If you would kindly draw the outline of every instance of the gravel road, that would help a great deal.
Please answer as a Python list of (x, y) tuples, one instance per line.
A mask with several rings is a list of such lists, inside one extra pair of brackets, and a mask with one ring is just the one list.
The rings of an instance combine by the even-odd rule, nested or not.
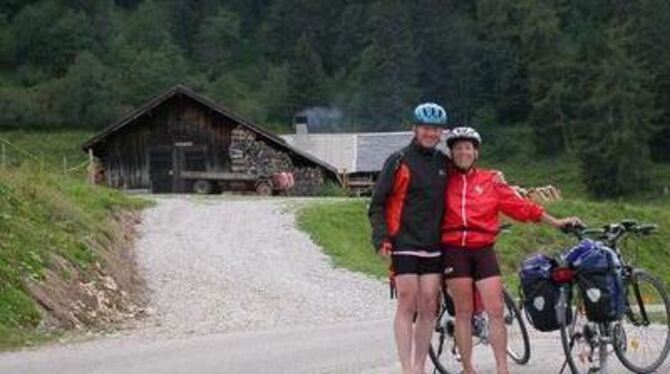
[(328, 259), (306, 234), (296, 229), (291, 205), (300, 204), (300, 200), (240, 199), (206, 199), (195, 197), (173, 197), (160, 199), (160, 204), (146, 212), (138, 246), (138, 260), (153, 295), (151, 309), (157, 312), (154, 319), (160, 332), (173, 335), (247, 331), (290, 325), (315, 325), (349, 321), (364, 321), (388, 318), (392, 315), (394, 304), (386, 297), (388, 290), (385, 284), (369, 277), (341, 269), (334, 269)]

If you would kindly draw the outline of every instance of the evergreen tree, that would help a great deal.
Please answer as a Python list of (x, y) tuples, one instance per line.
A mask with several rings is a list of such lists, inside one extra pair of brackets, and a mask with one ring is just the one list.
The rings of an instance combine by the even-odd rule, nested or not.
[(561, 32), (560, 19), (556, 10), (545, 0), (527, 0), (524, 4), (524, 20), (520, 34), (521, 44), (527, 70), (529, 98), (531, 106), (528, 121), (533, 129), (537, 153), (548, 154), (564, 151), (571, 151), (574, 138), (572, 131), (573, 108), (575, 104), (574, 89), (575, 91), (576, 71), (575, 52)]
[(15, 44), (9, 49), (15, 53), (12, 60), (18, 65), (29, 65), (45, 72), (51, 77), (64, 74), (69, 64), (73, 62), (77, 54), (81, 51), (91, 48), (93, 43), (93, 26), (84, 12), (67, 9), (62, 9), (56, 2), (48, 1), (24, 7), (11, 24), (11, 41)]
[(195, 51), (197, 52), (196, 57), (200, 66), (200, 70), (208, 73), (213, 78), (220, 75), (225, 67), (230, 65), (238, 57), (241, 39), (240, 26), (240, 18), (234, 13), (222, 8), (212, 16), (205, 19), (196, 37)]
[(596, 80), (591, 95), (584, 108), (584, 120), (580, 156), (584, 179), (588, 189), (597, 196), (617, 196), (635, 193), (643, 189), (649, 178), (650, 157), (649, 142), (652, 131), (651, 125), (656, 115), (652, 94), (648, 89), (650, 78), (630, 52), (631, 41), (629, 24), (614, 21), (612, 26), (608, 29), (607, 55), (603, 57), (598, 70), (595, 74)]
[(304, 36), (299, 39), (294, 51), (294, 56), (289, 62), (289, 75), (286, 102), (286, 106), (288, 111), (285, 120), (290, 120), (291, 116), (296, 112), (307, 107), (325, 105), (327, 104), (324, 82), (325, 76), (323, 70), (322, 62), (320, 57), (312, 47), (307, 37)]
[(55, 101), (54, 109), (58, 111), (66, 124), (73, 125), (78, 125), (82, 127), (101, 127), (110, 123), (119, 116), (120, 110), (117, 86), (111, 71), (106, 67), (90, 52), (84, 52), (78, 56), (68, 70), (67, 74), (60, 80)]
[(633, 52), (644, 66), (645, 72), (654, 72), (654, 78), (650, 85), (659, 114), (654, 121), (655, 129), (651, 143), (653, 157), (658, 160), (670, 161), (670, 37), (670, 3), (662, 0), (640, 0), (642, 1), (631, 2), (623, 11), (630, 15), (632, 21), (636, 26), (631, 31), (634, 40), (633, 47)]
[(364, 51), (356, 73), (362, 100), (355, 105), (354, 111), (359, 122), (368, 123), (371, 130), (390, 130), (400, 128), (400, 124), (407, 121), (412, 109), (419, 99), (419, 91), (417, 87), (417, 55), (412, 32), (410, 15), (404, 2), (395, 0), (391, 1), (378, 1), (373, 6), (370, 20), (371, 38), (371, 43)]
[(478, 35), (482, 44), (482, 54), (480, 60), (480, 72), (483, 82), (483, 91), (487, 96), (487, 101), (494, 106), (499, 123), (511, 123), (525, 120), (529, 109), (527, 85), (522, 55), (519, 50), (519, 36), (521, 20), (521, 12), (515, 0), (481, 0), (476, 3), (477, 22), (479, 31)]

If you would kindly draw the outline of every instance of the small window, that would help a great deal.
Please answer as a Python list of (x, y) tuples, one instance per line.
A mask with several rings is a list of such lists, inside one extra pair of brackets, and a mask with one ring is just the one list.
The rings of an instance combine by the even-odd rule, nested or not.
[(185, 169), (191, 171), (206, 171), (206, 152), (201, 150), (189, 150), (184, 152)]

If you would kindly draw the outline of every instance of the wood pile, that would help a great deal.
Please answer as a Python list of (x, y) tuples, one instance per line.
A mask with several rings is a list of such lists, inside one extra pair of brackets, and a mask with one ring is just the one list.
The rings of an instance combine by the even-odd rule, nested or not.
[(231, 160), (231, 172), (249, 174), (269, 178), (279, 173), (288, 172), (293, 173), (294, 185), (286, 194), (291, 195), (312, 195), (317, 193), (324, 184), (324, 178), (323, 171), (317, 167), (296, 167), (287, 153), (269, 146), (266, 142), (258, 139), (255, 133), (242, 126), (237, 126), (232, 132), (232, 137), (229, 149), (229, 156)]
[(256, 134), (243, 127), (239, 126), (232, 131), (232, 140), (229, 150), (229, 154), (231, 161), (231, 171), (267, 177), (279, 172), (292, 170), (292, 162), (289, 156), (285, 153), (271, 147), (262, 141), (256, 140)]
[(558, 201), (562, 199), (560, 190), (552, 185), (547, 185), (549, 186), (526, 188), (519, 187), (517, 186), (513, 187), (520, 195), (541, 205), (552, 202)]
[(287, 195), (295, 195), (300, 196), (309, 195), (313, 195), (319, 192), (324, 184), (324, 177), (322, 169), (315, 167), (305, 167), (301, 168), (296, 168), (292, 169), (295, 182), (294, 187), (287, 191)]

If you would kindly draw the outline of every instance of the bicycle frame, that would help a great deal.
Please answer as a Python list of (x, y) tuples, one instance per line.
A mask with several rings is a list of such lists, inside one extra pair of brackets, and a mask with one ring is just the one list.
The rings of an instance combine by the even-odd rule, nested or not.
[[(632, 285), (634, 296), (640, 310), (641, 319), (637, 318), (633, 312), (627, 294), (624, 299), (625, 305), (624, 315), (636, 326), (648, 326), (650, 322), (638, 284), (632, 280), (635, 275), (635, 268), (625, 260), (620, 250), (619, 243), (631, 233), (649, 234), (656, 227), (651, 225), (639, 226), (633, 221), (624, 221), (620, 223), (608, 225), (601, 231), (574, 228), (564, 231), (575, 235), (580, 241), (590, 234), (597, 234), (595, 238), (602, 241), (604, 245), (613, 250), (622, 268), (621, 277), (624, 284), (624, 290), (628, 290), (627, 285)], [(622, 320), (613, 322), (602, 323), (586, 322), (597, 327), (597, 336), (593, 336), (598, 340), (592, 341), (591, 336), (588, 340), (593, 352), (595, 342), (598, 346), (599, 366), (596, 373), (607, 374), (607, 363), (608, 359), (607, 344), (614, 344), (613, 327)], [(567, 301), (567, 288), (573, 288), (574, 282), (571, 278), (568, 282), (562, 282), (559, 304), (560, 319), (564, 317), (566, 308), (571, 308)], [(574, 336), (571, 335), (569, 344), (572, 348)], [(562, 371), (568, 362), (567, 357)]]
[[(625, 225), (608, 225), (613, 230), (605, 234), (604, 243), (615, 252), (622, 267), (622, 272), (621, 277), (624, 285), (632, 284), (635, 295), (635, 299), (640, 309), (641, 321), (638, 319), (632, 311), (628, 297), (625, 297), (625, 314), (631, 322), (636, 326), (648, 326), (650, 322), (638, 284), (631, 281), (635, 271), (634, 267), (625, 260), (620, 249), (619, 243), (627, 237), (629, 233), (626, 229)], [(624, 286), (624, 290), (628, 290), (628, 287)]]

